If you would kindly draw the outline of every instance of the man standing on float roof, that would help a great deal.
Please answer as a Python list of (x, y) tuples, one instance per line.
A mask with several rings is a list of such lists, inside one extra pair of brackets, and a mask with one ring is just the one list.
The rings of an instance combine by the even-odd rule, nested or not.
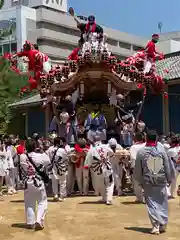
[(77, 27), (79, 28), (81, 32), (81, 36), (80, 40), (83, 44), (85, 40), (84, 39), (83, 35), (86, 34), (86, 38), (87, 40), (90, 33), (94, 33), (95, 32), (99, 34), (99, 39), (101, 40), (103, 37), (103, 29), (100, 25), (96, 24), (95, 17), (91, 15), (91, 16), (88, 17), (88, 21), (87, 25), (86, 23), (81, 23), (76, 19), (75, 19), (77, 23)]
[(159, 55), (160, 59), (164, 59), (162, 58), (164, 57), (162, 53), (159, 53), (156, 49), (156, 48), (155, 44), (159, 42), (159, 35), (157, 34), (153, 34), (152, 37), (151, 41), (148, 42), (144, 50), (146, 58), (146, 59), (144, 63), (144, 74), (149, 73), (149, 72), (153, 66), (154, 62), (155, 64), (156, 56)]

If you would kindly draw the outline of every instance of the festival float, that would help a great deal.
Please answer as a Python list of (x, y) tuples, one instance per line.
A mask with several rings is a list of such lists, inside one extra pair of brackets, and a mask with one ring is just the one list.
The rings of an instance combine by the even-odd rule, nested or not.
[[(144, 93), (143, 99), (146, 94), (146, 89), (151, 89), (153, 93), (158, 94), (163, 92), (164, 86), (164, 81), (156, 72), (155, 62), (150, 62), (147, 58), (144, 50), (138, 52), (124, 60), (120, 61), (113, 55), (107, 45), (105, 35), (101, 36), (101, 41), (99, 38), (99, 33), (90, 31), (83, 44), (80, 48), (75, 49), (66, 61), (50, 69), (50, 64), (46, 55), (35, 49), (32, 51), (38, 51), (34, 55), (35, 61), (40, 63), (38, 66), (28, 60), (27, 50), (25, 48), (23, 53), (15, 54), (13, 57), (9, 54), (5, 54), (4, 58), (8, 59), (11, 65), (11, 69), (20, 74), (27, 71), (26, 73), (33, 72), (33, 76), (30, 77), (28, 81), (28, 85), (21, 89), (22, 94), (33, 89), (37, 89), (43, 99), (46, 99), (46, 107), (56, 99), (59, 101), (64, 99), (68, 95), (76, 94), (81, 103), (90, 103), (94, 101), (104, 104), (108, 104), (114, 103), (113, 98), (118, 94), (126, 95), (132, 91), (143, 89)], [(26, 41), (24, 48), (28, 45), (28, 50), (33, 48), (32, 44)], [(71, 7), (69, 13), (77, 20), (74, 14), (74, 11)], [(28, 63), (31, 67), (28, 72)]]

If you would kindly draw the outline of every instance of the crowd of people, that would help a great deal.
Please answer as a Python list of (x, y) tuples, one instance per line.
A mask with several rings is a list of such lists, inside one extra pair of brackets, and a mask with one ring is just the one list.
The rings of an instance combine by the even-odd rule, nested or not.
[[(123, 182), (123, 174), (126, 173), (125, 163), (122, 156), (123, 147), (117, 143), (116, 138), (111, 138), (107, 143), (103, 143), (98, 136), (94, 136), (93, 140), (91, 144), (83, 138), (79, 138), (74, 146), (70, 146), (66, 143), (66, 139), (62, 137), (52, 136), (47, 140), (43, 140), (39, 138), (38, 134), (33, 134), (32, 138), (24, 139), (16, 137), (12, 135), (1, 138), (0, 153), (0, 192), (1, 200), (3, 200), (3, 183), (7, 188), (7, 194), (11, 195), (16, 194), (19, 189), (24, 189), (24, 200), (25, 204), (26, 220), (28, 227), (37, 230), (42, 230), (44, 227), (44, 220), (47, 210), (48, 203), (47, 196), (48, 194), (47, 185), (52, 184), (53, 200), (59, 202), (63, 202), (67, 196), (71, 196), (75, 190), (78, 194), (88, 196), (91, 182), (94, 195), (102, 197), (102, 202), (108, 205), (113, 204), (113, 195), (115, 194), (120, 196), (125, 194)], [(130, 171), (133, 190), (136, 197), (135, 201), (147, 205), (149, 216), (153, 227), (151, 233), (154, 234), (165, 232), (168, 221), (168, 198), (175, 198), (176, 181), (179, 174), (179, 166), (180, 140), (178, 136), (174, 134), (168, 137), (158, 138), (156, 131), (152, 130), (148, 130), (145, 135), (139, 132), (135, 134), (132, 146), (128, 149), (129, 154), (124, 154), (128, 157), (125, 161), (130, 162)], [(36, 207), (37, 202), (37, 215), (35, 217)], [(75, 181), (78, 183), (75, 188)]]

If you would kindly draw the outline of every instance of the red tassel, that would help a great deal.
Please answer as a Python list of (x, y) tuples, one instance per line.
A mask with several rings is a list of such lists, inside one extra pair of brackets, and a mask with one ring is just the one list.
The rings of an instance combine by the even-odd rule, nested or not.
[(168, 93), (166, 92), (164, 92), (164, 99), (168, 99)]
[(25, 86), (21, 88), (21, 93), (23, 93), (27, 92), (28, 88), (29, 87)]
[(147, 94), (147, 90), (148, 89), (144, 88), (144, 93), (143, 93), (145, 97)]
[(144, 86), (140, 83), (138, 83), (137, 86), (138, 89), (142, 89), (143, 87)]

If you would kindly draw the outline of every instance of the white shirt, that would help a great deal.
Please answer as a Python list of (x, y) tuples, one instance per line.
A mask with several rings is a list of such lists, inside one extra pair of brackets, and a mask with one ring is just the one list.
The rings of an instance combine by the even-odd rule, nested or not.
[(166, 151), (166, 152), (170, 149), (170, 145), (168, 143), (164, 143), (163, 145)]
[(135, 166), (135, 162), (137, 154), (140, 149), (146, 145), (146, 143), (136, 143), (138, 144), (134, 144), (130, 147), (129, 152), (130, 150), (130, 158), (132, 165), (133, 169)]
[(180, 164), (177, 165), (177, 167), (175, 162), (177, 162), (180, 158), (180, 146), (176, 146), (178, 147), (170, 148), (169, 149), (167, 152), (168, 157), (172, 160), (173, 160), (177, 170), (180, 170)]
[[(31, 158), (33, 162), (37, 167), (41, 165), (43, 165), (45, 167), (49, 165), (50, 164), (50, 160), (49, 156), (45, 153), (38, 153), (32, 152), (28, 154)], [(30, 176), (35, 175), (36, 172), (34, 168), (30, 162), (26, 154), (21, 154), (20, 157), (20, 164), (23, 169), (24, 173), (26, 173), (27, 176)]]
[[(114, 155), (111, 157), (111, 161), (113, 165), (117, 163), (119, 164), (119, 160), (118, 162), (119, 156)], [(116, 145), (116, 150), (122, 150), (123, 149), (121, 145), (119, 144)], [(111, 147), (108, 143), (107, 145), (111, 150)]]
[[(50, 146), (46, 152), (46, 153), (50, 158), (51, 161), (54, 153), (54, 151), (58, 148), (54, 146)], [(75, 149), (73, 148), (72, 148), (68, 145), (66, 145), (64, 149), (65, 149), (66, 153), (69, 154)]]
[[(52, 173), (50, 173), (51, 177), (52, 175), (57, 179), (59, 179), (61, 175), (66, 174), (67, 174), (68, 162), (69, 158), (68, 157), (69, 152), (71, 149), (67, 144), (65, 148), (57, 148), (59, 147), (52, 146), (47, 150), (47, 154), (49, 155), (51, 161), (52, 167)], [(54, 160), (53, 158), (54, 155)], [(52, 163), (53, 160), (53, 165)]]
[(0, 174), (3, 174), (1, 175), (0, 176), (5, 176), (5, 172), (8, 168), (7, 159), (7, 154), (5, 149), (2, 151), (0, 151)]
[[(111, 158), (114, 154), (113, 150), (106, 145), (107, 144), (102, 144), (101, 142), (97, 142), (94, 147), (90, 148), (87, 154), (85, 165), (87, 165), (93, 169), (97, 174), (102, 174), (103, 172), (104, 177), (106, 177), (112, 173), (112, 165), (110, 160)], [(107, 170), (107, 166), (108, 164), (108, 168)], [(101, 171), (102, 169), (102, 173)]]
[(7, 164), (7, 168), (10, 169), (14, 168), (14, 164), (13, 159), (11, 154), (11, 150), (8, 148), (7, 147), (6, 155), (7, 159), (6, 157)]

